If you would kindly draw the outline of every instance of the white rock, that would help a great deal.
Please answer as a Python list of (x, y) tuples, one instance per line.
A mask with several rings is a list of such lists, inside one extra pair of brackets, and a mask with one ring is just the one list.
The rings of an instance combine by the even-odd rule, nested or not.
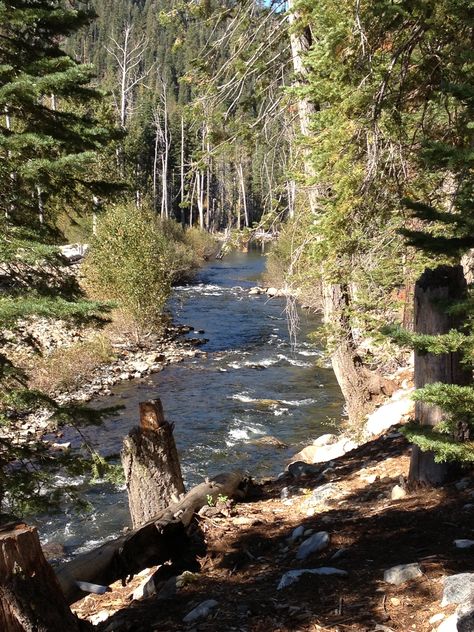
[(325, 446), (336, 443), (338, 440), (338, 436), (334, 434), (330, 434), (328, 433), (319, 437), (313, 441), (313, 445), (320, 447)]
[(133, 591), (132, 596), (132, 600), (139, 600), (150, 596), (156, 593), (155, 583), (152, 575), (145, 578), (143, 582)]
[(394, 425), (400, 423), (403, 417), (412, 412), (414, 407), (414, 403), (411, 399), (412, 388), (409, 391), (401, 390), (395, 392), (387, 403), (382, 405), (368, 417), (364, 427), (364, 434), (368, 437), (380, 434)]
[(327, 462), (340, 457), (359, 446), (358, 444), (351, 440), (343, 437), (333, 444), (328, 444), (323, 446), (313, 445), (308, 446), (298, 453), (292, 458), (292, 461), (303, 461), (310, 464)]
[(277, 590), (281, 590), (290, 586), (298, 581), (303, 574), (326, 575), (333, 575), (344, 576), (348, 575), (347, 571), (331, 567), (319, 567), (321, 568), (292, 570), (284, 573), (278, 585)]
[(187, 623), (191, 623), (199, 619), (207, 617), (210, 613), (219, 603), (215, 600), (210, 599), (203, 602), (186, 615), (183, 619), (183, 622)]
[(102, 610), (97, 613), (89, 617), (88, 620), (94, 625), (96, 625), (105, 621), (109, 618), (110, 614), (108, 610)]
[(430, 624), (434, 624), (439, 622), (443, 620), (445, 618), (445, 614), (441, 613), (437, 613), (430, 618), (429, 621)]
[(437, 628), (437, 632), (458, 632), (457, 623), (458, 618), (456, 614), (453, 614), (442, 622), (440, 626)]
[(324, 531), (316, 533), (301, 543), (298, 549), (296, 556), (297, 560), (303, 560), (307, 558), (310, 554), (320, 551), (326, 548), (329, 544), (330, 538), (328, 532)]
[(466, 539), (457, 539), (459, 540), (454, 540), (454, 545), (458, 548), (462, 549), (471, 548), (474, 544), (474, 540)]
[(288, 539), (289, 542), (294, 542), (300, 538), (304, 535), (305, 528), (302, 524), (294, 529), (291, 535)]
[(408, 495), (405, 489), (399, 485), (396, 485), (392, 488), (391, 493), (391, 499), (394, 500), (399, 500), (404, 498)]
[(278, 296), (279, 292), (278, 288), (270, 287), (266, 289), (266, 294), (271, 297), (275, 297)]
[(415, 578), (422, 576), (423, 573), (418, 563), (412, 563), (410, 564), (403, 564), (392, 567), (384, 572), (384, 581), (391, 584), (398, 585)]
[(443, 596), (441, 604), (442, 608), (450, 604), (461, 604), (468, 601), (474, 593), (474, 573), (460, 573), (451, 576), (445, 577), (444, 582)]

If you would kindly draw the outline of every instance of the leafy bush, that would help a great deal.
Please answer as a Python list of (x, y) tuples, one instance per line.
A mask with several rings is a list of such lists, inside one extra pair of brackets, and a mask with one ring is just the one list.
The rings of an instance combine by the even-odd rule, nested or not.
[(121, 309), (133, 319), (140, 329), (153, 329), (158, 324), (165, 303), (170, 293), (173, 270), (174, 253), (171, 243), (160, 228), (154, 214), (146, 209), (138, 209), (132, 205), (118, 205), (110, 208), (99, 220), (96, 235), (92, 242), (90, 251), (83, 266), (84, 280), (86, 288), (93, 296), (115, 301)]
[(86, 288), (92, 296), (115, 301), (120, 309), (137, 324), (140, 330), (155, 328), (160, 320), (164, 305), (171, 291), (171, 284), (190, 277), (197, 268), (216, 251), (216, 241), (211, 235), (197, 229), (184, 230), (175, 220), (162, 220), (149, 209), (138, 209), (134, 206), (121, 205), (110, 208), (98, 223), (97, 235), (92, 242), (90, 252), (83, 266), (84, 280)]

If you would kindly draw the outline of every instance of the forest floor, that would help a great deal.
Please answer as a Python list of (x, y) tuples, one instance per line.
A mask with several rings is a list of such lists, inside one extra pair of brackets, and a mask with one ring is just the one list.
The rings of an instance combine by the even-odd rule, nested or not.
[[(296, 482), (288, 476), (256, 485), (247, 499), (234, 507), (228, 516), (197, 517), (198, 526), (204, 538), (205, 548), (200, 558), (201, 572), (171, 597), (161, 599), (155, 595), (141, 600), (131, 600), (132, 591), (152, 572), (142, 573), (124, 588), (118, 582), (103, 596), (90, 595), (76, 604), (74, 609), (80, 617), (97, 621), (97, 631), (168, 632), (172, 631), (311, 632), (415, 631), (422, 632), (436, 630), (442, 620), (454, 612), (455, 606), (441, 608), (442, 578), (447, 575), (474, 570), (474, 549), (456, 549), (454, 539), (474, 538), (474, 477), (467, 475), (461, 485), (409, 491), (400, 500), (392, 500), (392, 490), (408, 474), (409, 448), (405, 438), (392, 430), (328, 464), (322, 464), (320, 472)], [(300, 541), (289, 542), (293, 530), (301, 525), (308, 530), (329, 532), (329, 547), (298, 562), (296, 555)], [(347, 576), (321, 576), (306, 574), (290, 587), (276, 590), (282, 576), (288, 570), (329, 566), (347, 571)], [(384, 582), (384, 571), (396, 565), (418, 562), (423, 575), (397, 586)], [(218, 602), (208, 616), (189, 625), (182, 619), (196, 606), (209, 599)]]

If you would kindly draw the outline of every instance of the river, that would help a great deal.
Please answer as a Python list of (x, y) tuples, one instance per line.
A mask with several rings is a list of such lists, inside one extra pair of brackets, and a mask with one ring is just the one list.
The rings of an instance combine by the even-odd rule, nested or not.
[[(192, 285), (175, 288), (168, 306), (177, 322), (188, 324), (205, 333), (190, 335), (208, 340), (199, 348), (207, 354), (168, 367), (148, 379), (123, 383), (114, 387), (113, 396), (93, 403), (97, 406), (123, 405), (123, 409), (98, 428), (88, 428), (84, 432), (103, 454), (118, 453), (124, 436), (138, 421), (138, 402), (159, 396), (163, 403), (166, 418), (175, 423), (175, 435), (186, 485), (190, 486), (218, 472), (244, 468), (256, 478), (279, 474), (292, 454), (318, 436), (331, 430), (327, 422), (340, 420), (342, 408), (342, 398), (332, 370), (321, 362), (321, 349), (307, 336), (319, 326), (318, 319), (304, 311), (300, 311), (300, 328), (296, 344), (291, 345), (286, 320), (284, 299), (249, 295), (248, 289), (258, 283), (265, 266), (265, 258), (256, 252), (233, 254), (210, 264), (200, 271)], [(91, 485), (79, 478), (76, 482), (85, 492), (91, 508), (82, 514), (67, 505), (61, 514), (40, 517), (36, 520), (43, 542), (63, 542), (68, 553), (81, 552), (120, 532), (129, 522), (125, 488), (105, 483)], [(281, 449), (258, 442), (265, 436), (275, 437), (288, 446)]]

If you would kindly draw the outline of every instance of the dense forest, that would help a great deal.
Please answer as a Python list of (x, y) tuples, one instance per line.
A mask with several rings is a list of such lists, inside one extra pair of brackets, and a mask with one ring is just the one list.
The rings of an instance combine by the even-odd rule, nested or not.
[[(321, 335), (344, 397), (349, 424), (356, 429), (388, 390), (384, 373), (411, 349), (426, 359), (428, 374), (438, 361), (450, 362), (450, 373), (417, 383), (416, 405), (438, 411), (423, 424), (409, 424), (404, 432), (430, 458), (412, 476), (432, 484), (448, 473), (429, 474), (435, 461), (472, 463), (473, 390), (471, 385), (473, 348), (470, 252), (473, 247), (473, 3), (455, 0), (338, 0), (271, 2), (128, 0), (105, 1), (13, 0), (0, 3), (0, 164), (1, 280), (0, 314), (4, 344), (23, 320), (36, 317), (102, 326), (118, 306), (134, 324), (137, 338), (158, 327), (172, 285), (214, 252), (210, 233), (243, 245), (257, 230), (278, 238), (267, 259), (267, 278), (324, 315)], [(51, 453), (42, 441), (19, 441), (16, 432), (31, 412), (47, 409), (62, 423), (97, 420), (84, 406), (61, 405), (48, 393), (30, 387), (30, 375), (5, 352), (1, 357), (0, 508), (19, 512), (48, 501), (47, 493), (34, 496), (46, 483), (50, 466), (104, 474), (109, 466), (97, 453), (76, 461)], [(428, 315), (413, 312), (415, 286), (426, 267), (434, 270), (423, 287), (448, 288), (441, 298), (444, 325), (437, 330), (422, 327)], [(59, 246), (74, 240), (92, 244), (80, 279), (66, 272)]]

